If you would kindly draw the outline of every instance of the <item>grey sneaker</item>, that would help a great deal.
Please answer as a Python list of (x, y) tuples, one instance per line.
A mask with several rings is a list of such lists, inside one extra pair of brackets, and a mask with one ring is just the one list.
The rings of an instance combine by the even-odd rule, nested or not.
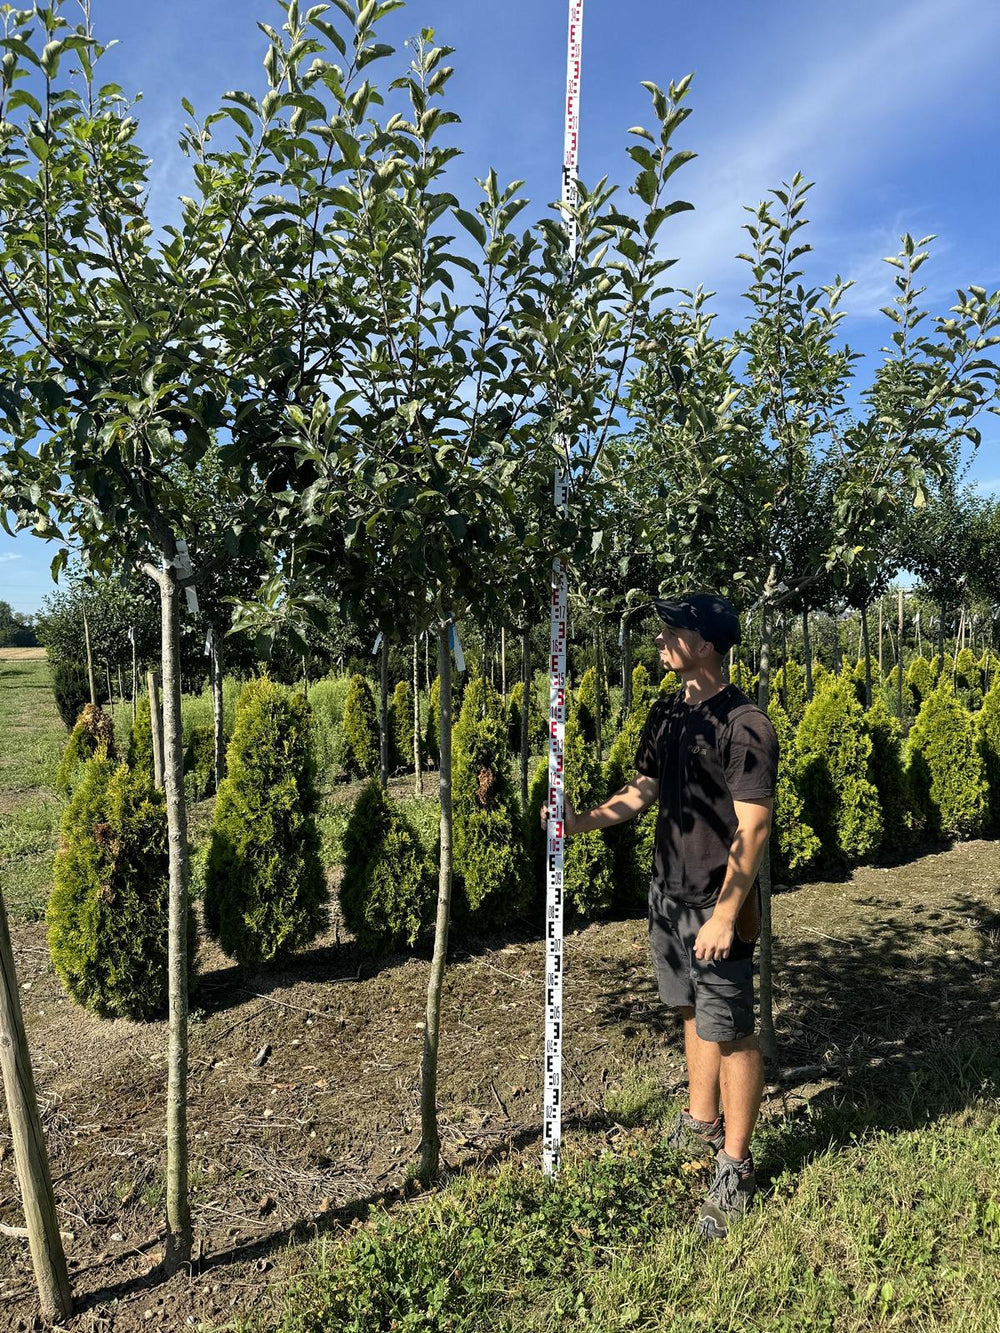
[(716, 1154), (724, 1147), (725, 1139), (724, 1117), (722, 1111), (714, 1122), (698, 1121), (691, 1116), (687, 1107), (678, 1112), (677, 1120), (666, 1141), (681, 1156), (689, 1160), (704, 1158), (711, 1154)]
[(751, 1205), (757, 1190), (755, 1170), (752, 1156), (741, 1163), (737, 1163), (720, 1151), (717, 1157), (716, 1176), (701, 1207), (697, 1227), (699, 1233), (709, 1239), (723, 1239), (727, 1236), (730, 1223), (746, 1215)]

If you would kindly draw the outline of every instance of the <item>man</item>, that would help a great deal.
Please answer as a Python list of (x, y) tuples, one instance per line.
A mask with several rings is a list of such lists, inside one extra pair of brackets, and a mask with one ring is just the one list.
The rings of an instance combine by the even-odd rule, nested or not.
[(757, 1189), (750, 1140), (763, 1092), (763, 1063), (754, 1031), (753, 952), (760, 925), (758, 870), (770, 831), (778, 758), (777, 734), (765, 713), (724, 677), (723, 656), (740, 638), (740, 619), (730, 603), (713, 594), (696, 593), (653, 603), (664, 625), (656, 638), (662, 666), (680, 676), (684, 689), (653, 703), (639, 742), (634, 780), (594, 810), (576, 813), (566, 801), (566, 836), (621, 824), (658, 802), (649, 911), (650, 945), (660, 999), (682, 1015), (690, 1102), (679, 1115), (670, 1139), (688, 1157), (716, 1151), (716, 1177), (700, 1210), (698, 1230), (712, 1239), (726, 1236), (730, 1221), (745, 1214)]

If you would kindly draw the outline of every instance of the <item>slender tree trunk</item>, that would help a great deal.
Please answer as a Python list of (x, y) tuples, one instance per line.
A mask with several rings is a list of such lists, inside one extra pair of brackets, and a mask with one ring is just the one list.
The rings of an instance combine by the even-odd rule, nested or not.
[(429, 639), (430, 637), (429, 632), (424, 634), (424, 654), (425, 676), (425, 691), (429, 697), (432, 683), (430, 675), (429, 656)]
[(309, 681), (308, 677), (306, 657), (303, 655), (301, 660), (303, 676), (303, 692), (306, 703), (308, 703), (309, 691)]
[(123, 677), (120, 663), (118, 663), (116, 669), (119, 691), (119, 699), (122, 704), (125, 700)]
[(599, 625), (595, 632), (595, 742), (598, 761), (603, 763), (603, 702), (605, 686), (603, 664), (603, 647), (601, 630)]
[(880, 596), (878, 608), (878, 667), (880, 680), (884, 680), (883, 641), (884, 601), (884, 597)]
[(861, 628), (865, 674), (865, 688), (866, 710), (871, 708), (872, 704), (871, 644), (870, 644), (867, 606), (861, 605), (860, 612)]
[(134, 627), (133, 625), (131, 638), (132, 654), (132, 721), (134, 725), (136, 719), (138, 684), (137, 659), (137, 653), (135, 643)]
[(939, 660), (939, 666), (943, 671), (944, 657), (945, 633), (945, 624), (946, 610), (943, 604), (940, 609), (938, 628), (938, 649), (937, 653)]
[(413, 680), (413, 754), (415, 777), (415, 794), (418, 798), (423, 796), (422, 766), (421, 759), (421, 722), (418, 653), (418, 637), (414, 637), (413, 648), (412, 676)]
[[(766, 844), (759, 874), (761, 893), (761, 926), (759, 956), (759, 1039), (761, 1052), (765, 1061), (772, 1062), (777, 1058), (777, 1045), (773, 1019), (773, 938), (771, 901), (772, 889), (769, 844)], [(769, 601), (765, 600), (761, 613), (758, 705), (766, 712), (770, 699), (770, 663), (774, 613)], [(764, 594), (770, 593), (777, 584), (777, 568), (771, 566)]]
[(387, 789), (389, 777), (389, 730), (388, 707), (388, 636), (383, 633), (380, 655), (380, 714), (379, 718), (380, 734), (380, 782), (383, 787)]
[(506, 643), (505, 628), (502, 625), (500, 635), (500, 653), (501, 675), (501, 693), (506, 700), (507, 693)]
[(113, 694), (110, 667), (109, 663), (106, 660), (105, 664), (109, 711), (113, 714), (114, 706), (114, 698)]
[(88, 618), (84, 608), (83, 617), (85, 636), (85, 647), (91, 705), (96, 706), (97, 702), (96, 688)]
[(788, 692), (788, 651), (787, 628), (787, 619), (784, 614), (782, 617), (782, 650), (783, 654), (782, 667), (782, 681), (783, 705), (787, 710)]
[(163, 723), (156, 674), (155, 670), (151, 669), (147, 673), (147, 684), (150, 707), (150, 721), (153, 753), (154, 783), (161, 791), (164, 787), (164, 750)]
[(528, 808), (529, 731), (530, 721), (530, 694), (532, 686), (530, 651), (530, 630), (526, 624), (521, 634), (521, 664), (522, 702), (520, 722), (520, 780), (522, 811), (526, 813)]
[(809, 611), (805, 608), (802, 613), (803, 651), (805, 673), (807, 702), (813, 699), (813, 667), (809, 625)]
[(624, 716), (632, 709), (632, 669), (631, 628), (629, 615), (627, 611), (622, 618), (621, 626), (622, 630), (622, 649), (621, 658), (622, 680), (622, 710)]
[(164, 1267), (169, 1274), (191, 1258), (192, 1231), (188, 1195), (187, 1086), (188, 957), (188, 890), (189, 874), (186, 806), (184, 799), (181, 699), (181, 677), (178, 588), (175, 570), (166, 564), (160, 576), (163, 691), (163, 771), (167, 810), (169, 865), (168, 979), (169, 1015), (167, 1090), (166, 1240)]
[(62, 1323), (72, 1312), (72, 1298), (57, 1218), (46, 1145), (37, 1103), (32, 1067), (25, 1032), (4, 901), (0, 892), (0, 1066), (30, 1251), (43, 1319)]
[(436, 1102), (441, 1002), (447, 954), (452, 884), (452, 774), (451, 751), (452, 730), (450, 645), (447, 624), (441, 624), (438, 633), (438, 672), (440, 680), (439, 740), (440, 756), (440, 853), (439, 886), (434, 947), (428, 986), (421, 1074), (421, 1152), (419, 1170), (421, 1180), (426, 1184), (435, 1178), (439, 1170), (440, 1148)]
[(218, 791), (225, 774), (225, 751), (223, 689), (223, 672), (219, 637), (213, 628), (211, 640), (210, 666), (213, 702), (214, 756), (215, 790)]
[(903, 718), (903, 646), (904, 624), (904, 597), (903, 590), (899, 588), (898, 593), (897, 644), (897, 668), (896, 673), (897, 715), (901, 723)]

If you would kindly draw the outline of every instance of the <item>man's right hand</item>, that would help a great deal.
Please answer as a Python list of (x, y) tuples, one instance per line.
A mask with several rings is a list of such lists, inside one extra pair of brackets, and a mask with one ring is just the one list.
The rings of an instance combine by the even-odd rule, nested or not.
[[(564, 794), (564, 835), (568, 837), (573, 836), (577, 831), (576, 825), (578, 817), (570, 801), (568, 795)], [(549, 811), (548, 805), (543, 804), (540, 813), (540, 819), (542, 830), (547, 830)]]

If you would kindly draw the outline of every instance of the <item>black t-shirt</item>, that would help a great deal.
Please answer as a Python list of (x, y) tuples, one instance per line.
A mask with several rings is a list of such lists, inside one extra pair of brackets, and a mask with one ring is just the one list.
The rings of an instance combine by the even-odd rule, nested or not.
[(777, 779), (778, 743), (774, 727), (765, 713), (734, 685), (728, 685), (712, 697), (698, 704), (688, 704), (681, 691), (653, 703), (644, 727), (635, 759), (637, 773), (659, 779), (659, 809), (655, 832), (651, 897), (664, 896), (702, 907), (714, 903), (723, 884), (732, 840), (738, 826), (733, 802), (773, 798)]

